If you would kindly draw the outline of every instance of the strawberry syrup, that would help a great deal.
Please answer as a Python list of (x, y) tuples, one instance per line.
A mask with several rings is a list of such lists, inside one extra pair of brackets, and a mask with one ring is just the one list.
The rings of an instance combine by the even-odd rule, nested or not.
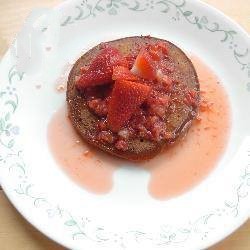
[[(201, 182), (216, 166), (226, 148), (229, 136), (231, 120), (230, 119), (230, 107), (228, 98), (222, 85), (212, 71), (196, 57), (192, 57), (192, 61), (196, 69), (200, 81), (202, 102), (200, 112), (199, 120), (194, 121), (186, 137), (180, 140), (153, 159), (147, 162), (133, 164), (150, 172), (151, 176), (148, 187), (149, 192), (155, 199), (164, 199), (182, 194)], [(113, 186), (113, 174), (116, 169), (127, 163), (124, 161), (95, 149), (83, 142), (73, 128), (67, 116), (65, 106), (55, 113), (50, 122), (48, 128), (48, 143), (55, 160), (65, 171), (70, 177), (88, 191), (100, 194), (104, 194), (110, 192)]]

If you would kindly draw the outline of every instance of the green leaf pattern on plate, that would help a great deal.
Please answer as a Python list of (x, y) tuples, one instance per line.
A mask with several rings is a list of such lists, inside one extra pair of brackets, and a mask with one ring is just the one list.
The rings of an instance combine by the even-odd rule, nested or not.
[(15, 142), (14, 137), (19, 133), (19, 129), (17, 126), (13, 126), (11, 122), (10, 121), (11, 117), (15, 112), (18, 105), (18, 96), (16, 92), (16, 87), (14, 86), (13, 79), (15, 78), (21, 81), (23, 77), (23, 74), (18, 73), (15, 69), (15, 67), (12, 67), (9, 71), (8, 76), (9, 84), (6, 88), (6, 89), (0, 92), (0, 104), (4, 108), (0, 109), (7, 113), (0, 113), (0, 145), (10, 149), (13, 147)]

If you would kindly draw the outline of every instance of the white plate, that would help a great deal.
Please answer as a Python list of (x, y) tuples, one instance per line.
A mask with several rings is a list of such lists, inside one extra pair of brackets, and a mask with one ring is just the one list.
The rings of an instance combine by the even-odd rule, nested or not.
[[(11, 201), (24, 217), (47, 236), (69, 248), (82, 249), (203, 249), (226, 237), (248, 219), (250, 208), (250, 142), (249, 138), (250, 118), (249, 114), (250, 102), (250, 40), (247, 34), (236, 24), (216, 10), (199, 1), (183, 0), (142, 1), (130, 0), (100, 0), (93, 1), (67, 1), (57, 7), (51, 12), (37, 13), (32, 17), (42, 15), (35, 21), (35, 26), (39, 39), (35, 43), (45, 47), (51, 46), (40, 56), (46, 61), (38, 67), (34, 62), (16, 67), (15, 57), (8, 52), (2, 61), (0, 69), (0, 140), (0, 175), (1, 185)], [(53, 113), (65, 100), (64, 94), (59, 95), (54, 91), (55, 81), (66, 63), (76, 58), (83, 52), (99, 42), (139, 34), (150, 35), (170, 40), (182, 48), (199, 56), (210, 66), (222, 81), (228, 93), (232, 107), (233, 122), (229, 144), (223, 158), (213, 173), (194, 189), (176, 198), (164, 201), (157, 201), (149, 198), (143, 188), (133, 193), (135, 182), (146, 185), (148, 174), (142, 171), (123, 168), (115, 173), (115, 188), (110, 194), (101, 196), (95, 195), (85, 191), (68, 178), (55, 163), (48, 149), (46, 138), (47, 125)], [(41, 91), (34, 88), (38, 84), (42, 84)], [(23, 31), (25, 35), (29, 28)]]

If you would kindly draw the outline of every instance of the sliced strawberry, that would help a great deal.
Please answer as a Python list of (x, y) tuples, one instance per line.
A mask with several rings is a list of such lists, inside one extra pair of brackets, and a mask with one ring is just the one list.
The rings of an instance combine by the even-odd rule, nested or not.
[(131, 68), (131, 72), (141, 77), (146, 79), (153, 80), (156, 78), (156, 66), (155, 62), (150, 55), (148, 51), (144, 48), (142, 48), (139, 53), (134, 64), (132, 70)]
[[(141, 77), (142, 78), (150, 80), (155, 80), (157, 77), (157, 70), (160, 65), (161, 61), (168, 53), (168, 47), (166, 43), (162, 42), (156, 42), (158, 43), (151, 44), (141, 49), (135, 60), (135, 61), (131, 70), (131, 72)], [(132, 60), (129, 60), (129, 64), (131, 64)]]
[(128, 68), (121, 66), (116, 66), (113, 68), (113, 72), (112, 79), (115, 80), (123, 80), (134, 81), (138, 81), (139, 79), (139, 77), (133, 74), (132, 73)]
[(123, 126), (128, 122), (131, 117), (137, 110), (140, 106), (146, 99), (149, 95), (151, 89), (149, 86), (139, 83), (123, 80), (117, 80), (115, 83), (108, 106), (108, 112), (107, 119), (109, 128), (113, 131), (117, 132), (122, 129)]
[(101, 51), (94, 59), (91, 63), (89, 67), (76, 83), (77, 88), (82, 89), (92, 86), (101, 85), (108, 83), (113, 80), (112, 79), (113, 67), (118, 65), (128, 67), (128, 64), (126, 60), (120, 53), (116, 48), (108, 47), (105, 48), (101, 50)]

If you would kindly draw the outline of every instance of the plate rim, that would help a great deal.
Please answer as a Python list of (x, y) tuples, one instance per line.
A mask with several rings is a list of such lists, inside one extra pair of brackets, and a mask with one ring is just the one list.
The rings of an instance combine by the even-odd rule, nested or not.
[[(22, 206), (20, 206), (19, 202), (16, 202), (16, 200), (14, 196), (11, 192), (10, 193), (6, 184), (6, 187), (4, 182), (1, 183), (3, 191), (8, 199), (16, 209), (21, 216), (30, 224), (34, 227), (36, 228), (50, 239), (58, 243), (59, 245), (69, 247), (73, 247), (69, 245), (67, 241), (63, 242), (64, 240), (63, 238), (59, 238), (59, 236), (57, 240), (56, 234), (52, 235), (42, 228), (40, 227), (40, 223), (36, 223), (38, 222), (32, 220), (29, 216), (22, 211)], [(231, 26), (235, 27), (235, 29), (239, 30), (240, 34), (244, 36), (246, 40), (250, 40), (250, 34), (239, 24), (230, 17), (225, 14), (221, 11), (210, 5), (200, 0), (186, 0), (187, 3), (191, 2), (202, 6), (208, 10), (208, 12), (213, 11), (211, 12), (215, 13), (221, 17), (228, 22)], [(221, 237), (216, 241), (215, 241), (206, 247), (210, 247), (221, 241), (230, 235), (234, 232), (246, 222), (249, 218), (250, 214), (249, 214), (245, 216), (241, 219), (240, 221), (238, 217), (237, 223), (238, 221), (237, 226), (235, 226), (226, 232), (223, 237)], [(65, 5), (71, 4), (72, 0), (67, 0), (51, 8), (54, 9), (59, 9), (61, 8)], [(1, 65), (4, 60), (6, 60), (7, 55), (9, 51), (9, 48), (8, 50), (2, 58), (0, 65)]]

